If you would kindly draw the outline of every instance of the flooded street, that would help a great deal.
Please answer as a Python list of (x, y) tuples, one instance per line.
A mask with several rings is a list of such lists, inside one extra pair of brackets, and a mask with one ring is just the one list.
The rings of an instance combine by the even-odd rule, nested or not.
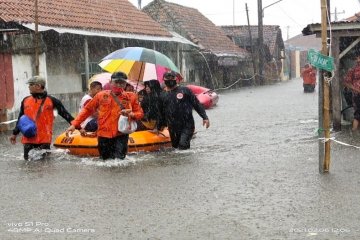
[[(23, 153), (22, 144), (10, 145), (5, 134), (0, 135), (1, 218), (0, 239), (199, 239), (359, 239), (359, 218), (358, 211), (360, 172), (359, 149), (332, 143), (330, 174), (321, 175), (318, 171), (318, 143), (316, 131), (318, 127), (318, 93), (306, 94), (302, 93), (302, 80), (296, 79), (270, 86), (246, 88), (221, 93), (218, 106), (207, 111), (211, 124), (207, 130), (200, 125), (201, 119), (195, 114), (197, 133), (190, 150), (128, 155), (125, 161), (114, 161), (102, 162), (92, 158), (79, 158), (54, 150), (49, 160), (25, 162), (22, 158)], [(346, 128), (342, 133), (332, 134), (338, 140), (360, 147), (360, 137), (350, 136)], [(55, 135), (59, 134), (67, 127), (59, 124)]]

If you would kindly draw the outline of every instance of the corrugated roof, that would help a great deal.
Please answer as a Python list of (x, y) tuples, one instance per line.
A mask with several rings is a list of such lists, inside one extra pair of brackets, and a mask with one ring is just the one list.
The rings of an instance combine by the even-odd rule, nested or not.
[[(144, 40), (153, 41), (159, 41), (176, 42), (196, 46), (195, 44), (183, 37), (175, 32), (170, 32), (172, 35), (172, 37), (155, 36), (143, 35), (139, 34), (123, 33), (109, 32), (94, 30), (87, 30), (77, 29), (58, 27), (53, 27), (38, 25), (38, 31), (46, 31), (53, 30), (61, 34), (66, 33), (81, 35), (88, 36), (95, 36), (115, 38), (132, 39)], [(22, 24), (22, 26), (35, 31), (35, 23), (29, 24)]]
[[(91, 29), (111, 32), (171, 37), (170, 33), (146, 14), (140, 11), (127, 0), (38, 0), (38, 7), (39, 24), (46, 26), (53, 26), (78, 29)], [(13, 21), (23, 23), (34, 23), (35, 8), (34, 4), (35, 0), (0, 0), (0, 20), (7, 22)]]
[[(281, 30), (279, 26), (277, 25), (264, 25), (263, 28), (263, 34), (264, 44), (268, 46), (271, 54), (274, 54), (275, 50), (275, 45), (278, 43), (282, 47), (284, 47)], [(248, 26), (246, 25), (239, 25), (235, 26), (221, 26), (222, 30), (224, 31), (227, 36), (234, 37), (239, 37), (244, 41), (249, 41), (249, 35)], [(257, 41), (258, 37), (258, 26), (251, 25), (250, 28), (251, 33), (253, 41)], [(248, 42), (248, 46), (250, 46), (250, 42)]]
[[(353, 16), (343, 19), (339, 21), (334, 21), (329, 24), (327, 24), (327, 30), (336, 31), (348, 31), (349, 33), (352, 31), (358, 31), (360, 28), (360, 11)], [(321, 23), (312, 23), (314, 24), (309, 24), (302, 30), (302, 34), (305, 35), (310, 35), (316, 33), (321, 32)]]
[(172, 3), (167, 2), (163, 0), (155, 0), (143, 8), (143, 10), (161, 24), (169, 28), (171, 24), (169, 21), (176, 25), (174, 30), (198, 45), (204, 51), (208, 51), (218, 56), (235, 56), (245, 58), (249, 56), (249, 54), (246, 50), (239, 47), (228, 38), (221, 29), (203, 15), (196, 9)]

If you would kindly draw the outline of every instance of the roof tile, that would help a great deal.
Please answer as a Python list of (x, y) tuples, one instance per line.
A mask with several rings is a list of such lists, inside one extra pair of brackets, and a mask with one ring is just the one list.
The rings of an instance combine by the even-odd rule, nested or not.
[[(208, 19), (196, 9), (172, 3), (167, 2), (163, 0), (155, 0), (143, 8), (143, 11), (147, 12), (151, 17), (161, 24), (169, 29), (169, 28), (173, 27), (175, 31), (197, 44), (205, 51), (210, 51), (215, 54), (230, 54), (248, 58), (249, 54), (246, 50), (239, 47), (232, 42), (224, 33), (221, 29)], [(175, 24), (175, 26), (171, 26), (171, 24)]]
[[(172, 36), (169, 32), (143, 12), (140, 11), (127, 0), (62, 0), (58, 1), (50, 0), (42, 0), (38, 2), (38, 8), (39, 24), (49, 26), (59, 26), (68, 28), (85, 29), (136, 34), (141, 34), (155, 36)], [(33, 23), (35, 12), (34, 0), (0, 0), (0, 19), (6, 22), (15, 21), (13, 22)]]
[[(282, 39), (281, 30), (279, 26), (277, 25), (264, 25), (263, 28), (263, 32), (264, 44), (268, 46), (271, 53), (272, 54), (274, 54), (275, 49), (275, 45), (278, 43), (281, 47), (285, 47)], [(235, 37), (239, 37), (244, 40), (243, 41), (247, 42), (248, 46), (250, 46), (249, 39), (248, 25), (238, 25), (236, 26), (221, 26), (221, 27), (227, 36)], [(257, 41), (258, 37), (258, 26), (252, 25), (250, 28), (251, 34), (254, 41), (255, 42)]]

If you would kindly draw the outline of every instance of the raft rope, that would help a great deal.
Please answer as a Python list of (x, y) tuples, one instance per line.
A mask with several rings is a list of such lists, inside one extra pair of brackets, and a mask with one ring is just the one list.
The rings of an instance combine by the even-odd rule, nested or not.
[(249, 78), (244, 78), (246, 79), (240, 78), (235, 81), (235, 82), (230, 85), (226, 87), (221, 88), (213, 89), (213, 91), (222, 90), (226, 90), (230, 88), (236, 84), (241, 81), (249, 81), (254, 78), (255, 78), (257, 74), (254, 75)]
[(17, 121), (17, 119), (13, 119), (15, 120), (4, 121), (6, 122), (0, 122), (0, 125), (10, 124)]
[(331, 85), (331, 82), (334, 76), (334, 71), (332, 71), (331, 74), (331, 76), (329, 77), (326, 76), (326, 73), (323, 74), (323, 77), (326, 84)]
[[(258, 74), (256, 74), (248, 78), (240, 78), (234, 81), (233, 83), (226, 87), (220, 88), (210, 89), (213, 91), (222, 90), (226, 90), (230, 88), (236, 84), (241, 81), (249, 81), (253, 79), (257, 76), (261, 76)], [(265, 75), (263, 75), (264, 80), (269, 81), (281, 81), (278, 79), (268, 78), (267, 79)]]
[(332, 141), (338, 143), (338, 144), (346, 146), (351, 147), (358, 149), (360, 149), (360, 147), (358, 146), (353, 145), (340, 141), (336, 140), (335, 137), (330, 137), (332, 138), (319, 138), (319, 140), (320, 140), (325, 143), (325, 142)]
[[(358, 146), (352, 145), (335, 139), (335, 137), (332, 137), (328, 138), (317, 138), (320, 140), (324, 143), (330, 141), (332, 141), (341, 145), (346, 146), (352, 147), (358, 149), (360, 149), (360, 147)], [(315, 130), (314, 133), (319, 134), (324, 131), (325, 131), (324, 129), (320, 128), (319, 128)]]

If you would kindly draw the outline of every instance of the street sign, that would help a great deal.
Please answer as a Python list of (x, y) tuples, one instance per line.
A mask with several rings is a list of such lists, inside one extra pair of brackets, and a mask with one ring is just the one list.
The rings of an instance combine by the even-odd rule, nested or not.
[(310, 64), (317, 68), (319, 68), (330, 72), (334, 70), (334, 58), (332, 57), (327, 56), (323, 55), (319, 52), (316, 51), (312, 49), (308, 50), (307, 59), (308, 60)]

